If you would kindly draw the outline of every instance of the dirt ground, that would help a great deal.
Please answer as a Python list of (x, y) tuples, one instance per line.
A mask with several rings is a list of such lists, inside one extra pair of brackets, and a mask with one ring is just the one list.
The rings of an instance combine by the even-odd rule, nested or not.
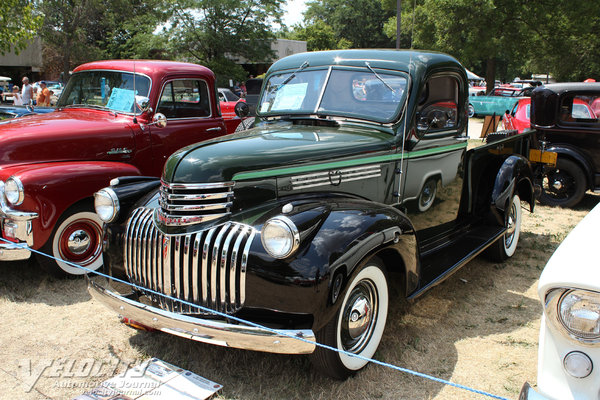
[[(487, 397), (372, 364), (346, 382), (333, 381), (315, 373), (306, 357), (277, 355), (224, 348), (194, 342), (162, 333), (138, 332), (119, 323), (115, 315), (88, 296), (83, 278), (58, 280), (45, 273), (33, 262), (19, 263), (0, 263), (0, 315), (3, 319), (0, 334), (0, 399), (71, 399), (125, 368), (128, 363), (134, 364), (150, 357), (157, 357), (224, 385), (216, 398), (239, 399), (482, 399)], [(534, 215), (525, 212), (517, 255), (504, 264), (494, 264), (480, 256), (406, 309), (404, 314), (392, 305), (383, 339), (375, 358), (396, 365), (511, 399), (517, 399), (523, 381), (536, 382), (538, 332), (542, 310), (536, 291), (538, 277), (553, 251), (569, 232), (600, 200), (600, 195), (589, 194), (575, 210), (549, 208), (537, 205)]]

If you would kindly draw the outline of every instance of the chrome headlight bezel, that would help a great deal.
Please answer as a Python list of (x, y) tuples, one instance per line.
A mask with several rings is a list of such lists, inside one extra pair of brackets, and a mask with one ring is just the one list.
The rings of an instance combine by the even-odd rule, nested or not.
[[(261, 231), (261, 241), (264, 249), (269, 255), (277, 259), (283, 259), (292, 255), (298, 248), (300, 244), (300, 235), (298, 229), (291, 219), (285, 216), (276, 216), (265, 222)], [(283, 240), (286, 242), (277, 244), (274, 240), (277, 240), (275, 236), (278, 232), (280, 236), (279, 240)]]
[(20, 179), (16, 176), (10, 176), (4, 183), (4, 196), (7, 202), (13, 206), (17, 206), (23, 203), (25, 195), (24, 194), (24, 187)]
[(103, 222), (108, 223), (113, 222), (117, 217), (119, 213), (120, 209), (119, 199), (114, 190), (109, 187), (100, 190), (94, 194), (94, 208), (96, 213)]
[(555, 328), (565, 333), (571, 339), (581, 344), (594, 345), (600, 342), (600, 332), (596, 334), (583, 333), (579, 331), (572, 326), (565, 320), (561, 311), (565, 300), (569, 298), (578, 292), (581, 292), (587, 296), (596, 296), (600, 308), (600, 293), (595, 291), (585, 289), (573, 288), (555, 288), (548, 291), (546, 295), (545, 306), (545, 311), (548, 319)]

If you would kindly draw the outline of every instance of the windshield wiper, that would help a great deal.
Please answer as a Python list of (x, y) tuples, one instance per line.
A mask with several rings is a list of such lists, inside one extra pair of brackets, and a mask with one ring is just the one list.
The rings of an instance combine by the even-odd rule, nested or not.
[(370, 71), (393, 93), (396, 94), (396, 92), (380, 75), (370, 66), (369, 62), (365, 61), (365, 64)]
[(277, 91), (287, 84), (288, 83), (295, 77), (297, 73), (303, 70), (307, 67), (309, 66), (309, 64), (308, 60), (307, 60), (303, 62), (302, 65), (287, 78), (279, 85), (275, 91)]

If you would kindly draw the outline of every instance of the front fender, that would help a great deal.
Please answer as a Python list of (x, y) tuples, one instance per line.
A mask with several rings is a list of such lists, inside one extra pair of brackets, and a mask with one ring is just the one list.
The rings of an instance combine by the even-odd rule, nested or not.
[(44, 245), (50, 236), (60, 216), (72, 205), (86, 199), (90, 199), (96, 191), (108, 185), (111, 179), (119, 176), (130, 175), (141, 175), (140, 171), (133, 165), (116, 162), (59, 162), (55, 163), (44, 163), (11, 167), (4, 169), (2, 179), (6, 179), (10, 176), (16, 176), (22, 181), (25, 197), (21, 205), (11, 207), (15, 210), (38, 213), (38, 217), (32, 221), (34, 240), (33, 248), (38, 249)]
[[(393, 259), (399, 262), (387, 266), (388, 270), (397, 270), (406, 277), (405, 284), (413, 290), (417, 285), (417, 270), (416, 241), (413, 228), (407, 217), (395, 208), (363, 200), (338, 198), (304, 204), (285, 215), (295, 223), (301, 234), (302, 241), (296, 253), (287, 259), (279, 260), (269, 256), (263, 248), (260, 233), (264, 223), (273, 213), (266, 214), (255, 227), (259, 233), (253, 243), (248, 260), (248, 270), (246, 284), (246, 307), (286, 311), (292, 313), (310, 314), (314, 317), (313, 329), (318, 330), (328, 322), (335, 314), (346, 287), (358, 266), (368, 257), (383, 251), (393, 253), (396, 257), (386, 255), (386, 259)], [(344, 280), (337, 296), (333, 296), (333, 282), (340, 273)]]
[(496, 176), (492, 193), (491, 204), (492, 213), (500, 224), (504, 226), (504, 212), (510, 205), (511, 200), (514, 193), (518, 193), (523, 201), (527, 201), (530, 205), (530, 211), (533, 212), (535, 202), (535, 198), (533, 186), (533, 174), (531, 165), (527, 159), (521, 155), (511, 155), (505, 159)]

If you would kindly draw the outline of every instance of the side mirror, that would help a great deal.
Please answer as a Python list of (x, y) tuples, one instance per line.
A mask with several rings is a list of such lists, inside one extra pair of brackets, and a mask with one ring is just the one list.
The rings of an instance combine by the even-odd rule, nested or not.
[(152, 125), (155, 125), (159, 128), (163, 128), (167, 126), (167, 119), (165, 115), (161, 113), (155, 113), (152, 120)]
[(238, 101), (235, 106), (234, 111), (235, 109), (235, 114), (240, 118), (245, 118), (249, 115), (250, 111), (250, 109), (247, 103), (243, 101)]
[(145, 112), (150, 110), (150, 100), (148, 97), (142, 96), (137, 96), (136, 94), (135, 99), (136, 105), (139, 107), (142, 112)]

